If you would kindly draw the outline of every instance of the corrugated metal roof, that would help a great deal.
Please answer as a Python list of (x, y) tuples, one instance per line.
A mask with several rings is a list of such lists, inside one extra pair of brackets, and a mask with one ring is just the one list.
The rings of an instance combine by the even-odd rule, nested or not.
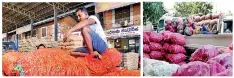
[(3, 32), (6, 32), (6, 30), (10, 31), (20, 27), (25, 26), (29, 24), (30, 24), (30, 19), (33, 19), (34, 21), (34, 23), (48, 18), (53, 17), (54, 13), (53, 6), (56, 6), (57, 12), (58, 15), (63, 13), (68, 12), (82, 6), (87, 5), (92, 3), (90, 2), (71, 2), (73, 3), (67, 2), (39, 2), (41, 3), (37, 2), (3, 2), (2, 7), (2, 16), (3, 28), (2, 26)]

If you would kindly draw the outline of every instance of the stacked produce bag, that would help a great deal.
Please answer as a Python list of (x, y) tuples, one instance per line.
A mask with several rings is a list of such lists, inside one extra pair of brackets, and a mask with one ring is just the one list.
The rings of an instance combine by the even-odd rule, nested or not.
[(164, 31), (160, 33), (152, 32), (144, 32), (143, 36), (144, 38), (143, 40), (144, 44), (143, 49), (144, 53), (144, 57), (147, 57), (152, 59), (168, 61), (168, 62), (178, 64), (184, 63), (184, 61), (186, 58), (185, 54), (186, 52), (184, 48), (185, 43), (185, 39), (184, 36), (178, 33), (173, 33), (169, 31)]
[(123, 55), (123, 59), (124, 67), (128, 69), (129, 70), (134, 70), (138, 69), (138, 68), (139, 54), (134, 52), (127, 52), (129, 53), (124, 53)]
[(194, 34), (212, 34), (216, 32), (217, 32), (218, 20), (223, 16), (220, 14), (209, 14), (205, 15), (199, 16), (194, 16), (185, 18), (175, 17), (171, 19), (166, 19), (165, 24), (166, 22), (165, 26), (165, 30), (173, 32), (182, 34), (188, 36), (190, 36)]
[(173, 76), (232, 76), (232, 60), (233, 56), (232, 51), (228, 52), (220, 52), (220, 50), (214, 46), (212, 45), (206, 45), (199, 47), (192, 55), (188, 64), (185, 64), (178, 68), (176, 72), (173, 73)]
[(185, 35), (190, 36), (195, 32), (193, 30), (195, 29), (193, 25), (193, 20), (190, 18), (184, 18), (184, 19), (177, 17), (178, 18), (168, 19), (166, 20), (165, 29), (166, 30), (171, 31), (169, 32), (179, 33)]
[(36, 37), (32, 37), (32, 38), (20, 40), (19, 43), (19, 52), (31, 52), (35, 50), (36, 50), (38, 45), (43, 44), (47, 47), (52, 48), (58, 47), (58, 45), (57, 41), (52, 40), (48, 39), (39, 39)]
[(71, 34), (66, 42), (63, 42), (63, 39), (59, 39), (59, 48), (65, 49), (69, 50), (81, 47), (83, 46), (83, 38), (81, 36), (75, 35), (72, 34), (72, 36)]
[[(233, 44), (232, 43), (228, 46), (230, 47), (222, 48), (218, 48), (212, 45), (203, 45), (199, 47), (196, 51), (191, 54), (191, 58), (186, 52), (186, 51), (184, 47), (185, 43), (185, 39), (184, 36), (178, 33), (174, 33), (167, 31), (163, 31), (159, 33), (153, 32), (144, 32), (143, 35), (143, 39), (144, 47), (143, 45), (144, 58), (143, 60), (144, 64), (143, 66), (144, 72), (143, 72), (145, 76), (232, 76), (232, 60), (233, 56), (232, 52), (233, 48)], [(186, 56), (189, 60), (185, 62)]]
[[(217, 31), (218, 21), (221, 17), (223, 15), (219, 14), (208, 14), (206, 15), (200, 16), (196, 16), (192, 17), (194, 21), (195, 29), (196, 27), (195, 32), (197, 34), (207, 34)], [(208, 28), (204, 28), (204, 27), (202, 29), (202, 25), (203, 26), (208, 26)], [(202, 30), (203, 31), (200, 30), (201, 28)]]
[(23, 39), (25, 40), (20, 40), (19, 43), (19, 51), (22, 52), (30, 52), (34, 50), (36, 50), (36, 46), (34, 44), (33, 46), (29, 43), (27, 39)]
[(9, 66), (5, 68), (4, 69), (3, 73), (6, 75), (11, 76), (140, 76), (140, 70), (129, 70), (117, 68), (116, 66), (119, 66), (121, 61), (121, 56), (120, 52), (113, 48), (110, 48), (106, 50), (104, 54), (102, 54), (102, 60), (96, 59), (98, 58), (92, 58), (95, 56), (89, 55), (88, 55), (84, 57), (80, 57), (76, 58), (68, 54), (68, 50), (59, 49), (51, 48), (47, 48), (43, 49), (39, 49), (35, 51), (21, 54), (22, 53), (19, 54), (16, 52), (3, 54), (3, 66)]

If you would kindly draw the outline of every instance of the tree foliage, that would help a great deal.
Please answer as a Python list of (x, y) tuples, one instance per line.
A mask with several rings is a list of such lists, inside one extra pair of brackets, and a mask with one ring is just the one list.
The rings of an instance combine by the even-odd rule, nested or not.
[(164, 5), (163, 7), (163, 2), (143, 2), (143, 24), (145, 25), (147, 21), (154, 22), (152, 23), (157, 23), (157, 22), (160, 18), (162, 16), (165, 14)]
[(211, 3), (205, 2), (179, 2), (175, 3), (174, 7), (176, 11), (176, 14), (177, 16), (186, 17), (193, 14), (201, 14), (205, 15), (212, 12), (213, 6)]

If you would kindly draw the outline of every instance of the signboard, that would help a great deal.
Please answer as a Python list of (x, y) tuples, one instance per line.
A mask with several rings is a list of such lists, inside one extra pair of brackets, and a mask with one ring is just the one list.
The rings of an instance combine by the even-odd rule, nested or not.
[(135, 37), (139, 37), (141, 33), (140, 31), (141, 27), (139, 26), (135, 26), (131, 27), (123, 28), (114, 29), (106, 30), (106, 36), (114, 39), (119, 38), (126, 38)]
[(129, 5), (136, 3), (137, 2), (97, 2), (95, 8), (95, 12), (97, 13), (109, 10), (121, 7)]

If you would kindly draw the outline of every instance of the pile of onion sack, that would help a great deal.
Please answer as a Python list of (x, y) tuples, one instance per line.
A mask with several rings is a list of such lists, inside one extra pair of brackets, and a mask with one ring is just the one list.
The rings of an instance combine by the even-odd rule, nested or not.
[[(179, 67), (176, 72), (173, 73), (172, 76), (232, 76), (233, 65), (232, 61), (233, 57), (232, 48), (226, 48), (225, 49), (221, 48), (219, 49), (212, 45), (202, 45), (204, 46), (200, 46), (191, 56), (190, 61), (188, 64), (184, 64)], [(231, 50), (226, 50), (229, 49)]]
[(16, 71), (15, 72), (13, 63), (16, 62), (16, 61), (18, 58), (22, 53), (18, 52), (6, 52), (8, 53), (4, 53), (2, 56), (2, 72), (5, 72), (2, 74), (7, 75), (15, 75)]
[(169, 32), (179, 33), (183, 35), (185, 35), (190, 36), (194, 34), (194, 29), (195, 29), (193, 20), (190, 18), (184, 18), (186, 19), (178, 18), (171, 18), (173, 19), (168, 19), (166, 20), (165, 29), (166, 30), (171, 31)]
[[(8, 76), (140, 76), (140, 70), (136, 70), (132, 72), (129, 70), (122, 69), (118, 69), (117, 66), (119, 66), (121, 62), (121, 56), (120, 52), (113, 48), (108, 48), (104, 54), (102, 56), (102, 60), (96, 59), (98, 58), (92, 58), (95, 56), (88, 55), (84, 57), (78, 57), (76, 58), (72, 56), (70, 56), (67, 50), (48, 48), (44, 49), (40, 49), (32, 52), (20, 54), (21, 55), (12, 55), (12, 53), (7, 53), (3, 55), (4, 59), (2, 60), (4, 66), (8, 66), (7, 68), (3, 67), (4, 69), (3, 73)], [(110, 73), (114, 73), (115, 74), (110, 74)], [(10, 59), (13, 58), (15, 59)], [(114, 70), (117, 69), (119, 70)]]
[(144, 45), (143, 47), (144, 57), (158, 60), (162, 60), (167, 61), (174, 64), (182, 64), (186, 63), (184, 61), (186, 58), (186, 51), (184, 47), (185, 43), (185, 39), (184, 36), (178, 33), (173, 33), (169, 31), (163, 31), (159, 33), (153, 32), (144, 32), (143, 35), (143, 41)]

